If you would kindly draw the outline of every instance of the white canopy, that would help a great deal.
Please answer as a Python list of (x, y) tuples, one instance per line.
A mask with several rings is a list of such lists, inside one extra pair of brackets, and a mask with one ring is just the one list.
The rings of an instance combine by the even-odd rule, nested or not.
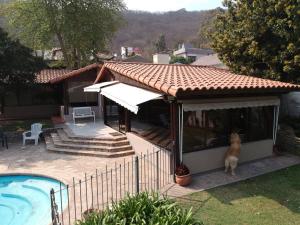
[(101, 94), (131, 111), (136, 114), (138, 113), (139, 107), (138, 105), (148, 101), (156, 99), (161, 97), (163, 95), (140, 88), (128, 85), (123, 83), (119, 83), (118, 81), (112, 81), (110, 82), (105, 82), (97, 84), (84, 88), (84, 92), (97, 92)]
[(101, 88), (101, 94), (131, 111), (136, 114), (138, 113), (139, 107), (138, 105), (148, 101), (156, 99), (161, 97), (163, 95), (140, 88), (132, 86), (122, 83), (118, 83), (107, 87)]
[(115, 102), (131, 111), (136, 114), (138, 113), (139, 107), (138, 105), (148, 101), (156, 99), (161, 97), (163, 95), (140, 88), (128, 85), (123, 83), (119, 83), (119, 81), (111, 81), (109, 82), (104, 82), (97, 84), (84, 88), (84, 92), (97, 92)]
[(112, 81), (108, 82), (104, 82), (92, 85), (84, 88), (84, 92), (95, 92), (99, 93), (101, 89), (102, 88), (106, 86), (108, 86), (119, 82), (117, 81)]
[(216, 99), (203, 101), (193, 102), (183, 102), (183, 110), (186, 111), (209, 110), (225, 109), (244, 108), (252, 107), (273, 106), (279, 106), (280, 104), (280, 99), (277, 97), (257, 97), (253, 98), (242, 98), (220, 99)]

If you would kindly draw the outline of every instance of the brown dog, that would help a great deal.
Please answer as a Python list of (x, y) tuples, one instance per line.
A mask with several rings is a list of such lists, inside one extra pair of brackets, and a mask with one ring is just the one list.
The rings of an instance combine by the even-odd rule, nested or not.
[(228, 172), (229, 168), (231, 169), (231, 174), (234, 175), (235, 175), (235, 170), (238, 164), (239, 157), (241, 149), (241, 140), (239, 134), (235, 133), (232, 133), (230, 137), (230, 146), (226, 153), (225, 158), (225, 172)]

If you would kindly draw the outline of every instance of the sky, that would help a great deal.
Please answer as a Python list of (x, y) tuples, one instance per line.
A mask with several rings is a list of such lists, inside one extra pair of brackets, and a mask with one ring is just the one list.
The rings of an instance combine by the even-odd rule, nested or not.
[(197, 10), (201, 10), (214, 9), (214, 8), (222, 6), (222, 0), (123, 0), (126, 4), (128, 9), (133, 10), (138, 10), (154, 12), (175, 11), (184, 8), (189, 11)]

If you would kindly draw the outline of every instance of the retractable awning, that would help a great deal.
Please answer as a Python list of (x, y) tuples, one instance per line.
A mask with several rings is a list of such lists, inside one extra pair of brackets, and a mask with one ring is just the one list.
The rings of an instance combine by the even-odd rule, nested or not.
[(99, 93), (101, 89), (101, 88), (114, 84), (118, 83), (118, 81), (112, 81), (108, 82), (104, 82), (92, 85), (84, 88), (84, 92), (95, 92)]
[(273, 106), (279, 106), (280, 104), (280, 99), (277, 97), (259, 97), (255, 98), (240, 98), (222, 99), (218, 99), (202, 101), (194, 102), (183, 102), (183, 110), (186, 111), (209, 110), (226, 109), (245, 108), (252, 107)]
[(160, 98), (162, 94), (157, 93), (140, 88), (132, 86), (122, 83), (118, 83), (102, 88), (100, 94), (108, 98), (129, 110), (134, 113), (137, 114), (139, 108), (138, 104), (139, 105), (148, 101)]

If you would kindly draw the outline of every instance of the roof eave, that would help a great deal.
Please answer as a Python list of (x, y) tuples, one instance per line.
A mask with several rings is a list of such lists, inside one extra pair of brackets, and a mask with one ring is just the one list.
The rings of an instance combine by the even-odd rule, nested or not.
[(239, 94), (248, 95), (253, 95), (257, 94), (264, 95), (262, 94), (269, 95), (280, 95), (295, 91), (300, 91), (300, 88), (294, 87), (296, 88), (261, 88), (241, 89), (233, 89), (213, 90), (185, 90), (179, 89), (176, 93), (176, 97), (179, 99), (183, 98), (186, 99), (190, 97), (192, 98), (199, 97), (208, 96), (208, 95), (212, 97), (214, 96), (225, 95), (223, 96), (230, 95), (241, 95)]
[(72, 71), (63, 75), (63, 76), (56, 78), (53, 79), (49, 81), (49, 83), (54, 84), (60, 83), (61, 82), (67, 79), (74, 78), (72, 77), (78, 76), (83, 73), (87, 72), (91, 70), (96, 69), (102, 66), (97, 63), (95, 63), (90, 65), (89, 65), (85, 67), (75, 70)]

